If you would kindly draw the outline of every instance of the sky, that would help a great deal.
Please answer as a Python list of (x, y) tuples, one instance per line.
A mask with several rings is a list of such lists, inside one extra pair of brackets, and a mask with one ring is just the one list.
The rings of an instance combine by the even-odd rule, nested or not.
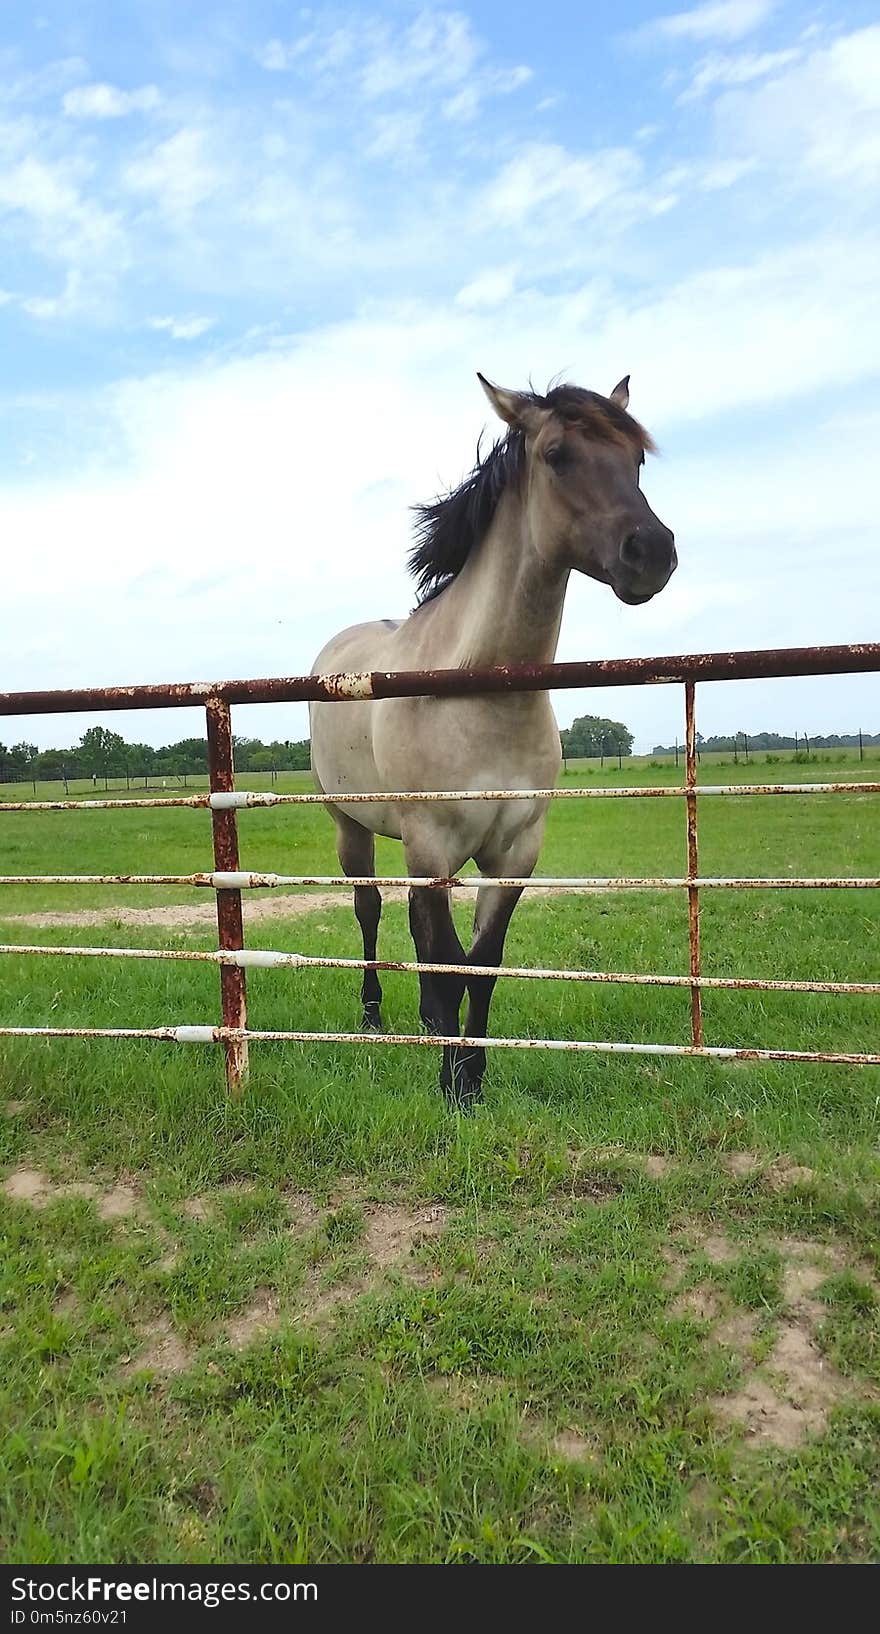
[[(569, 590), (558, 657), (569, 659), (872, 640), (878, 637), (877, 447), (880, 442), (880, 28), (874, 3), (716, 0), (681, 10), (660, 1), (504, 0), (459, 7), (396, 3), (319, 6), (213, 0), (80, 0), (29, 7), (0, 0), (0, 690), (304, 673), (335, 630), (362, 619), (405, 615), (415, 599), (405, 566), (413, 505), (460, 480), (491, 417), (475, 371), (513, 389), (561, 376), (604, 393), (629, 372), (632, 409), (661, 447), (643, 477), (648, 500), (675, 532), (680, 566), (668, 588), (645, 607), (625, 608), (607, 588), (576, 575)], [(706, 685), (697, 696), (702, 732), (880, 730), (880, 677)], [(679, 688), (557, 695), (559, 721), (588, 711), (625, 719), (642, 750), (681, 731)], [(166, 742), (200, 730), (197, 712), (0, 720), (2, 739), (61, 746), (100, 719), (131, 739)], [(268, 738), (306, 735), (303, 707), (236, 709), (235, 730)]]

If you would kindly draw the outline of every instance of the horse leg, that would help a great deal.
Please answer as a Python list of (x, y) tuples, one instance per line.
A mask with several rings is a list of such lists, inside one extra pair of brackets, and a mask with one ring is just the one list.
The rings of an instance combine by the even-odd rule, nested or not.
[[(474, 965), (496, 966), (501, 964), (507, 930), (523, 888), (485, 885), (478, 891), (474, 919), (474, 938), (468, 954), (468, 962)], [(519, 877), (531, 876), (538, 858), (541, 836), (531, 829), (522, 834), (508, 851), (501, 854), (483, 852), (476, 859), (482, 873), (500, 875), (504, 873)], [(487, 1037), (489, 1010), (497, 978), (493, 976), (474, 976), (467, 983), (469, 1001), (464, 1029), (466, 1036)], [(486, 1059), (485, 1047), (470, 1050), (467, 1060), (471, 1099), (481, 1098)]]
[[(409, 894), (409, 922), (418, 962), (466, 965), (466, 955), (453, 924), (449, 888), (412, 887)], [(408, 873), (412, 876), (448, 877), (464, 858), (450, 848), (447, 825), (425, 813), (412, 813), (406, 824), (403, 835)], [(439, 1036), (454, 1037), (460, 1034), (459, 1014), (466, 978), (462, 975), (443, 975), (423, 973), (420, 977), (420, 1014), (426, 1029)], [(443, 1049), (440, 1085), (451, 1104), (465, 1108), (472, 1099), (468, 1092), (468, 1077), (464, 1069), (462, 1049), (447, 1044)]]
[[(346, 876), (373, 875), (375, 865), (375, 835), (342, 813), (336, 815), (337, 831), (337, 850), (341, 867)], [(382, 908), (381, 892), (375, 885), (355, 885), (354, 890), (354, 909), (362, 934), (364, 959), (376, 959), (378, 930)], [(382, 991), (377, 971), (364, 970), (361, 994), (363, 1006), (362, 1031), (378, 1031), (382, 1029), (381, 1012)]]

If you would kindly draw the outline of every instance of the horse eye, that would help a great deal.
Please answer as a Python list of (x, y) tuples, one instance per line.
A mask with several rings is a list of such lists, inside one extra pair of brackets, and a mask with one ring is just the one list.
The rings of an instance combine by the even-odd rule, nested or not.
[(544, 456), (545, 460), (552, 468), (557, 469), (565, 463), (566, 456), (564, 447), (560, 444), (546, 449)]

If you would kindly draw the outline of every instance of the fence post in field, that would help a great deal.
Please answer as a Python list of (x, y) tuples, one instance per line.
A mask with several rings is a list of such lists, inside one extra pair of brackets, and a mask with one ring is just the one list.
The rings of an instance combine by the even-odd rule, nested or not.
[[(234, 789), (234, 768), (230, 707), (225, 701), (211, 697), (206, 704), (209, 785), (212, 793), (231, 793)], [(244, 968), (224, 964), (220, 970), (223, 1027), (245, 1029), (247, 1025), (246, 981)], [(219, 872), (236, 872), (240, 869), (236, 811), (212, 810), (214, 867)], [(216, 891), (219, 948), (240, 951), (244, 946), (241, 892), (233, 889)], [(238, 1096), (248, 1073), (248, 1041), (241, 1037), (225, 1041), (227, 1086), (231, 1095)]]
[(859, 760), (863, 761), (864, 757), (863, 744), (863, 738), (862, 729), (860, 728), (858, 733), (859, 743)]

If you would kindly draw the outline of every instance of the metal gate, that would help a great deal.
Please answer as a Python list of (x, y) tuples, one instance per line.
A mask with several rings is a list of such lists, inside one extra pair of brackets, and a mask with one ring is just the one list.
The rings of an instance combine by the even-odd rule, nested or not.
[[(205, 707), (210, 792), (180, 797), (0, 802), (4, 815), (39, 810), (135, 809), (150, 806), (208, 808), (212, 816), (214, 871), (184, 875), (1, 875), (0, 885), (160, 885), (205, 888), (216, 893), (218, 948), (213, 951), (17, 945), (0, 945), (0, 954), (14, 956), (162, 959), (210, 962), (220, 966), (222, 1024), (171, 1025), (149, 1028), (0, 1027), (0, 1036), (148, 1039), (224, 1046), (228, 1089), (236, 1094), (247, 1076), (249, 1043), (266, 1041), (429, 1046), (458, 1043), (496, 1048), (702, 1057), (719, 1059), (880, 1064), (880, 1054), (737, 1048), (704, 1043), (702, 993), (706, 988), (879, 996), (879, 982), (840, 982), (705, 976), (701, 971), (700, 892), (709, 889), (879, 889), (880, 877), (724, 878), (699, 875), (698, 810), (703, 798), (880, 793), (880, 782), (698, 785), (694, 691), (700, 682), (880, 671), (880, 643), (859, 645), (476, 669), (352, 674), (61, 691), (0, 694), (0, 716), (201, 706)], [(241, 871), (236, 814), (238, 809), (323, 803), (321, 794), (235, 791), (230, 706), (239, 703), (326, 701), (623, 686), (682, 683), (685, 703), (685, 777), (682, 785), (533, 790), (382, 791), (382, 802), (492, 799), (681, 798), (686, 814), (687, 874), (680, 877), (546, 877), (491, 882), (566, 891), (682, 890), (688, 899), (689, 971), (671, 975), (523, 967), (441, 966), (417, 962), (333, 958), (244, 948), (241, 891), (280, 886), (352, 886), (360, 881), (344, 876), (286, 875)], [(689, 1043), (513, 1038), (441, 1038), (419, 1034), (310, 1032), (247, 1029), (246, 968), (312, 967), (494, 975), (513, 979), (626, 984), (686, 988), (690, 990), (691, 1034)], [(480, 878), (371, 878), (366, 883), (474, 890)], [(346, 797), (346, 805), (376, 800), (375, 792)]]

